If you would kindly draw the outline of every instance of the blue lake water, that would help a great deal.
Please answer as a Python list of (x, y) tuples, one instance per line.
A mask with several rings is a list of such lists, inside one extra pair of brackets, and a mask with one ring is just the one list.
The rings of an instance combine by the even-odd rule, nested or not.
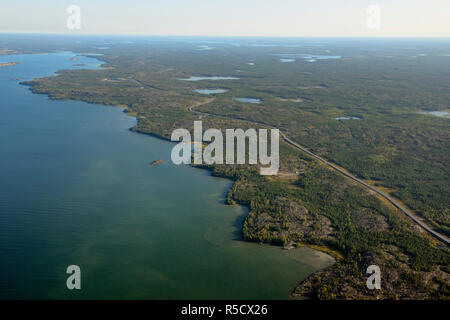
[(308, 62), (314, 62), (318, 60), (320, 60), (341, 59), (342, 57), (341, 56), (329, 55), (319, 55), (313, 54), (293, 53), (289, 53), (285, 54), (275, 54), (273, 55), (283, 57), (279, 60), (282, 62), (292, 62), (296, 61), (295, 58), (303, 59), (304, 60)]
[(195, 92), (202, 94), (212, 95), (217, 94), (228, 92), (230, 90), (224, 89), (196, 89)]
[(341, 56), (323, 55), (314, 55), (306, 54), (301, 56), (305, 59), (327, 60), (334, 59), (341, 59)]
[(342, 116), (340, 117), (336, 117), (335, 120), (359, 120), (362, 118), (351, 116)]
[(244, 98), (234, 98), (235, 101), (246, 103), (256, 104), (260, 104), (261, 102), (261, 100), (257, 98), (248, 98), (242, 97)]
[[(295, 285), (314, 271), (329, 265), (333, 260), (325, 254), (306, 248), (287, 251), (278, 248), (239, 241), (241, 224), (248, 210), (240, 206), (224, 206), (224, 199), (232, 181), (212, 177), (208, 171), (173, 165), (169, 159), (173, 143), (129, 131), (136, 119), (124, 115), (121, 108), (71, 101), (49, 100), (46, 95), (32, 94), (28, 87), (19, 84), (19, 79), (24, 80), (51, 75), (59, 69), (74, 69), (71, 53), (55, 54), (0, 56), (0, 62), (19, 62), (17, 66), (0, 68), (0, 194), (0, 298), (129, 299), (165, 299), (186, 298), (221, 299), (285, 299)], [(73, 264), (79, 265), (82, 273), (81, 290), (68, 291), (66, 287), (66, 267)], [(78, 63), (92, 69), (98, 68), (100, 62), (94, 58), (79, 57)], [(163, 163), (154, 167), (148, 164), (155, 159), (163, 159)]]
[(182, 78), (177, 80), (188, 81), (194, 81), (192, 82), (199, 81), (208, 80), (212, 81), (227, 80), (238, 80), (241, 78), (233, 77), (223, 77), (219, 76), (203, 77), (192, 76), (188, 78)]
[(294, 59), (282, 58), (279, 60), (283, 63), (289, 63), (297, 61)]
[(443, 118), (450, 118), (450, 112), (446, 111), (420, 111), (419, 114), (427, 115), (427, 114)]
[(207, 45), (198, 45), (197, 48), (197, 50), (202, 51), (209, 51), (214, 49), (214, 47), (211, 47)]

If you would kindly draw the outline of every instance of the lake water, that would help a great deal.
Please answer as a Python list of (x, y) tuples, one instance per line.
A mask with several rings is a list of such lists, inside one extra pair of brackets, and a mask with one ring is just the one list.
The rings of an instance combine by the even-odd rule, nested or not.
[(324, 60), (337, 59), (341, 59), (341, 56), (323, 55), (315, 55), (306, 54), (302, 55), (304, 59), (309, 59)]
[(211, 47), (207, 45), (198, 45), (197, 48), (197, 50), (202, 51), (209, 51), (214, 49), (214, 47)]
[(261, 100), (256, 98), (234, 98), (235, 101), (246, 103), (256, 104), (260, 104), (261, 102)]
[(446, 111), (420, 111), (419, 114), (423, 114), (424, 115), (428, 114), (439, 117), (444, 118), (450, 118), (450, 112)]
[(342, 116), (340, 117), (336, 117), (335, 120), (359, 120), (362, 118), (351, 116)]
[[(240, 206), (224, 206), (224, 198), (232, 183), (228, 180), (212, 177), (208, 171), (185, 166), (174, 166), (170, 160), (171, 143), (145, 135), (134, 133), (128, 130), (136, 120), (125, 115), (120, 108), (69, 101), (51, 101), (44, 95), (36, 95), (13, 79), (27, 80), (52, 74), (59, 69), (73, 69), (70, 53), (57, 54), (0, 56), (0, 62), (14, 61), (21, 62), (17, 66), (0, 68), (0, 145), (2, 150), (0, 157), (0, 298), (48, 298), (159, 299), (192, 298), (215, 299), (238, 298), (246, 299), (287, 298), (291, 289), (311, 273), (332, 263), (330, 256), (307, 248), (287, 251), (278, 248), (239, 241), (241, 224), (248, 209)], [(81, 266), (81, 290), (66, 290), (66, 267), (73, 264)], [(79, 62), (90, 68), (97, 68), (100, 61), (80, 56)], [(148, 164), (155, 159), (163, 159), (163, 163), (154, 167)]]
[(327, 55), (304, 54), (302, 54), (304, 53), (292, 53), (288, 54), (274, 54), (275, 56), (279, 56), (283, 57), (279, 60), (282, 62), (293, 62), (297, 61), (293, 58), (299, 58), (303, 59), (308, 62), (314, 62), (318, 60), (320, 60), (341, 59), (342, 57), (341, 56)]
[(212, 81), (225, 80), (238, 80), (241, 78), (233, 77), (223, 77), (219, 76), (203, 77), (192, 76), (189, 78), (181, 78), (177, 80), (188, 81), (199, 81), (208, 80)]
[(230, 91), (226, 89), (197, 89), (193, 91), (201, 94), (205, 94), (210, 95), (224, 93)]
[(289, 63), (297, 61), (294, 59), (282, 58), (279, 60), (283, 63)]

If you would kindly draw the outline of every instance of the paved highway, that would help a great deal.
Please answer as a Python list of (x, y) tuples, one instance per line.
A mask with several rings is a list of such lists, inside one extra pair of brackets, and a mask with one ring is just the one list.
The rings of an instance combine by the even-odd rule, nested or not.
[[(435, 231), (421, 220), (413, 213), (387, 194), (373, 186), (367, 183), (334, 164), (310, 151), (306, 148), (300, 145), (288, 137), (280, 129), (280, 135), (287, 143), (300, 150), (349, 178), (354, 181), (366, 187), (379, 195), (388, 201), (435, 238), (449, 246), (450, 246), (450, 240), (444, 235)], [(189, 111), (199, 114), (223, 118), (228, 118), (240, 120), (276, 129), (274, 127), (264, 123), (249, 120), (236, 117), (229, 117), (195, 110), (194, 108), (211, 102), (215, 99), (212, 98), (189, 107)]]

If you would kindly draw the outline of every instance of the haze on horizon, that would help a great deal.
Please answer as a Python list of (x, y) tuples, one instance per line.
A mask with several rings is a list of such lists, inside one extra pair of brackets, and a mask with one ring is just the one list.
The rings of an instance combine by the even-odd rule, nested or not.
[[(14, 2), (4, 3), (0, 12), (0, 33), (56, 33), (101, 34), (170, 35), (203, 36), (253, 36), (318, 37), (450, 37), (450, 0), (349, 0), (345, 1), (325, 0), (207, 0), (130, 0), (126, 1), (108, 0), (62, 0), (46, 0), (38, 1), (17, 0)], [(81, 30), (69, 30), (66, 25), (68, 15), (66, 11), (70, 5), (78, 5), (81, 10)], [(378, 6), (381, 11), (380, 29), (372, 29), (367, 26), (368, 15), (367, 10), (369, 6)]]

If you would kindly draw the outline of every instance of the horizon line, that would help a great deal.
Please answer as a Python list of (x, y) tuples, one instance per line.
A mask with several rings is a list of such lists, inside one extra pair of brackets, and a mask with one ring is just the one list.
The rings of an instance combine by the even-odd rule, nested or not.
[(88, 33), (66, 32), (39, 32), (3, 31), (0, 30), (0, 34), (23, 35), (47, 35), (70, 36), (124, 36), (147, 37), (181, 37), (224, 38), (287, 38), (291, 39), (308, 38), (346, 39), (356, 38), (363, 39), (450, 39), (450, 36), (403, 36), (399, 35), (387, 36), (366, 36), (347, 35), (337, 36), (323, 36), (325, 35), (317, 36), (305, 36), (297, 35), (299, 36), (285, 35), (194, 35), (172, 34), (145, 34), (123, 33)]

